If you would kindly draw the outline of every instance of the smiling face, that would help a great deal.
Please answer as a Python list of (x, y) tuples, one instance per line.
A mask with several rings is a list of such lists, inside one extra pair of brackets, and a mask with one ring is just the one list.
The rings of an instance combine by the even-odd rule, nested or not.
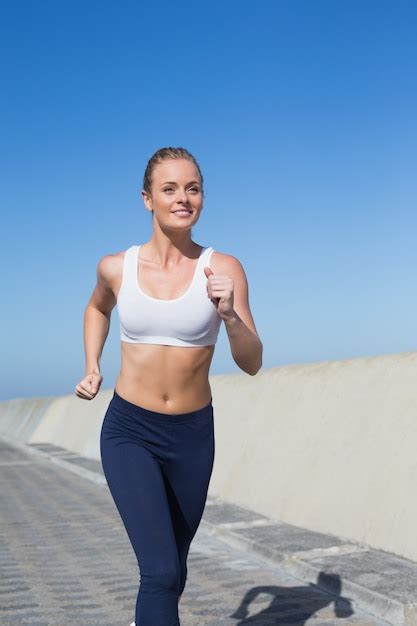
[(189, 159), (169, 159), (155, 166), (152, 175), (151, 196), (142, 190), (142, 196), (147, 209), (154, 212), (154, 216), (160, 224), (167, 228), (182, 229), (189, 229), (197, 222), (203, 203), (203, 192), (200, 178), (197, 168)]

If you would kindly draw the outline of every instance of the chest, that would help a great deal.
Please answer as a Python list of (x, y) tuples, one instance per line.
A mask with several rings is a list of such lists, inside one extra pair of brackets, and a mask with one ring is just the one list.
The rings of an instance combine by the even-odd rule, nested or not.
[(204, 281), (204, 262), (199, 264), (199, 259), (189, 260), (174, 268), (158, 268), (155, 263), (138, 254), (136, 265), (136, 280), (139, 291), (148, 296), (156, 300), (172, 301), (182, 297), (190, 290), (192, 285), (196, 282), (197, 276), (197, 271), (200, 270), (200, 278)]

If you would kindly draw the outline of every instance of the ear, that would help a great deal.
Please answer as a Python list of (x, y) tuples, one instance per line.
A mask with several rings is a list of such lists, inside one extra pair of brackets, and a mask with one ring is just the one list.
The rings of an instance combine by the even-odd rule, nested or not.
[(141, 193), (146, 209), (152, 212), (153, 212), (152, 205), (151, 200), (150, 202), (149, 195), (143, 190), (141, 190)]

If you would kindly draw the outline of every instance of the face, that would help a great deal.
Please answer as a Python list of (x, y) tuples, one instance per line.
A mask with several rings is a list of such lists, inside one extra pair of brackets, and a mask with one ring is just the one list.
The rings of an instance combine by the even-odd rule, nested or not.
[(151, 197), (143, 190), (142, 194), (146, 208), (154, 211), (154, 215), (160, 224), (167, 228), (182, 229), (189, 229), (196, 223), (199, 217), (203, 202), (202, 188), (198, 171), (194, 164), (186, 159), (169, 159), (159, 164), (154, 168), (152, 178)]

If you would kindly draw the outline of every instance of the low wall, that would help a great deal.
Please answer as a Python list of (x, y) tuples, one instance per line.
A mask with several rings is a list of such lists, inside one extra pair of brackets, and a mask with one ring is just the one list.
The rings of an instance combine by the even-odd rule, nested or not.
[[(414, 497), (417, 483), (417, 352), (262, 369), (255, 377), (242, 373), (210, 376), (215, 418), (215, 461), (209, 493), (287, 523), (357, 541), (417, 561), (417, 501)], [(16, 399), (0, 403), (0, 433), (23, 442), (50, 442), (99, 460), (99, 438), (102, 421), (114, 390), (102, 390), (93, 401), (84, 401), (74, 395), (52, 398)]]

